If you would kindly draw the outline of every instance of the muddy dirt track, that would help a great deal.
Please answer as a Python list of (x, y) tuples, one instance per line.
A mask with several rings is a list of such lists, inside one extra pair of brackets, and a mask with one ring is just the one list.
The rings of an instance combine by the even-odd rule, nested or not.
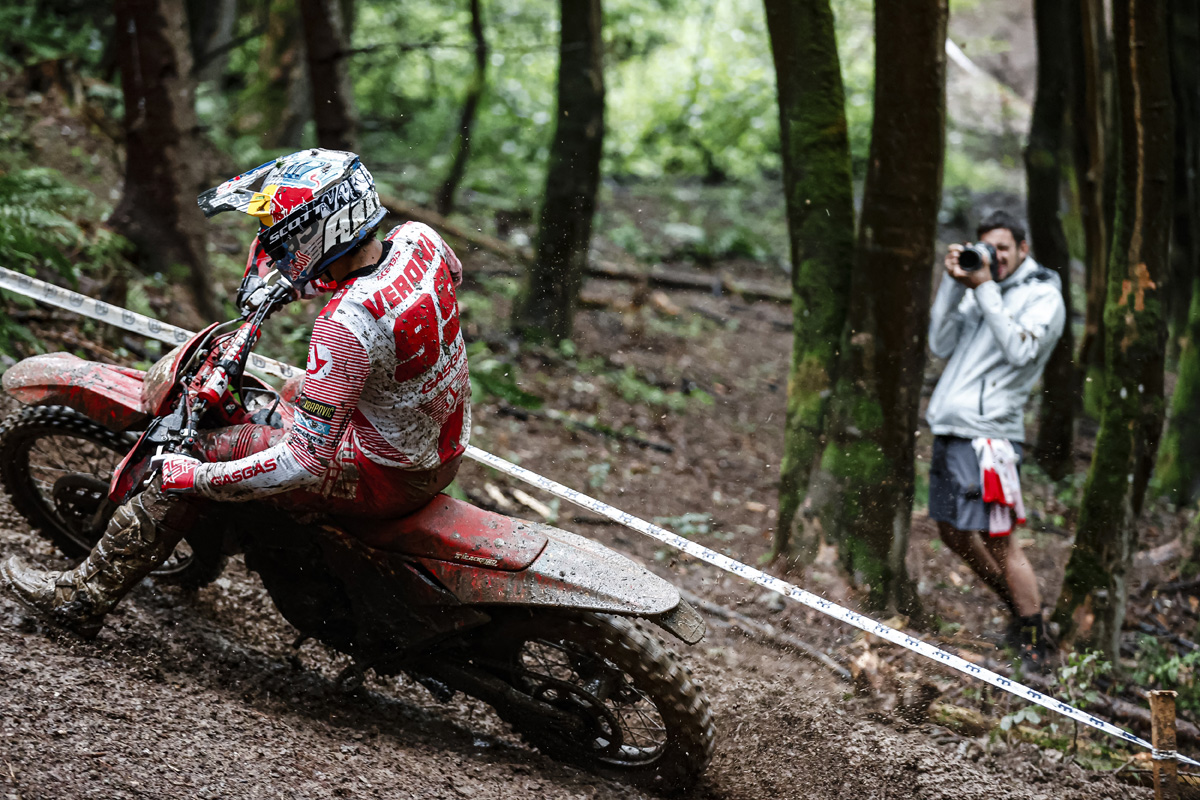
[[(460, 698), (444, 706), (406, 679), (374, 680), (347, 694), (333, 680), (349, 661), (311, 641), (293, 650), (294, 632), (275, 611), (259, 580), (235, 559), (218, 582), (192, 595), (146, 581), (133, 592), (95, 643), (48, 633), (0, 595), (0, 800), (92, 798), (629, 798), (654, 796), (555, 763), (522, 744), (484, 705)], [(596, 414), (615, 427), (627, 424), (676, 448), (672, 455), (627, 448), (570, 433), (549, 422), (518, 423), (485, 406), (477, 409), (477, 444), (583, 489), (596, 474), (588, 466), (610, 462), (609, 480), (591, 489), (600, 497), (648, 517), (708, 509), (724, 530), (743, 534), (732, 554), (752, 562), (763, 551), (765, 522), (778, 457), (777, 424), (756, 431), (754, 420), (782, 419), (787, 310), (703, 299), (709, 314), (740, 315), (741, 321), (686, 342), (668, 332), (626, 331), (617, 315), (590, 311), (581, 322), (580, 349), (611, 353), (613, 337), (637, 336), (627, 356), (617, 347), (613, 363), (707, 387), (716, 403), (681, 414), (651, 414), (581, 383), (565, 364), (535, 364), (532, 386), (552, 407)], [(690, 797), (728, 800), (760, 798), (1047, 798), (1120, 798), (1152, 796), (1066, 762), (1058, 752), (965, 738), (931, 724), (909, 725), (879, 711), (872, 697), (855, 697), (823, 668), (712, 624), (707, 639), (691, 649), (674, 643), (709, 693), (718, 729), (716, 755), (705, 779)], [(755, 591), (703, 565), (676, 560), (630, 532), (585, 521), (565, 526), (626, 552), (703, 598), (764, 618), (773, 612)], [(47, 565), (65, 565), (0, 498), (0, 557), (21, 553)], [(776, 610), (770, 619), (825, 647), (850, 644), (853, 633), (795, 609)], [(464, 467), (460, 482), (472, 494), (500, 478), (475, 465)]]

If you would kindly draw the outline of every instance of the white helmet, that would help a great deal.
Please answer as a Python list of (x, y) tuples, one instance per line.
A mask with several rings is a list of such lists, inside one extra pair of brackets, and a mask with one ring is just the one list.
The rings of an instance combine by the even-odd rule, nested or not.
[(372, 176), (354, 152), (312, 149), (298, 152), (264, 164), (201, 194), (197, 202), (207, 217), (230, 210), (242, 211), (260, 220), (259, 241), (281, 274), (299, 287), (318, 277), (336, 260), (362, 242), (382, 221), (387, 212), (381, 205)]

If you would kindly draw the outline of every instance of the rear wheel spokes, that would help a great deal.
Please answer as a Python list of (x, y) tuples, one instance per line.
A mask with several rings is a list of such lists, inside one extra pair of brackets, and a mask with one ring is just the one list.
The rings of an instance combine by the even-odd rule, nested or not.
[(114, 470), (123, 455), (84, 438), (60, 435), (41, 437), (31, 445), (28, 457), (29, 475), (47, 508), (54, 508), (53, 489), (58, 479), (74, 474), (90, 476), (106, 484), (110, 481)]
[[(543, 688), (534, 689), (534, 693), (547, 692), (558, 700), (554, 704), (590, 718), (590, 728), (596, 735), (591, 745), (601, 757), (620, 762), (642, 762), (652, 760), (668, 741), (666, 727), (652, 700), (634, 685), (617, 665), (571, 642), (538, 639), (526, 642), (520, 653), (519, 665), (527, 680), (537, 683), (539, 678), (550, 679)], [(567, 693), (557, 684), (569, 684), (574, 691)]]
[(37, 500), (65, 533), (82, 547), (90, 548), (100, 536), (113, 509), (107, 501), (107, 487), (122, 456), (119, 452), (84, 437), (67, 434), (57, 434), (41, 437), (32, 442), (27, 453), (28, 478), (35, 491)]

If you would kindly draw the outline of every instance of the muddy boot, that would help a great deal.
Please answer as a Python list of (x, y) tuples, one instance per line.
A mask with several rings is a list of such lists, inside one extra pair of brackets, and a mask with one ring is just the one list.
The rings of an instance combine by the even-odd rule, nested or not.
[(1047, 635), (1042, 615), (1038, 614), (1016, 618), (1017, 651), (1025, 671), (1034, 674), (1045, 675), (1050, 672), (1049, 657), (1054, 648)]
[(40, 570), (25, 563), (14, 555), (0, 566), (0, 581), (24, 605), (40, 614), (53, 624), (66, 628), (86, 638), (93, 638), (99, 631), (106, 615), (132, 587), (167, 558), (194, 523), (197, 508), (192, 501), (164, 495), (156, 479), (152, 486), (116, 510), (103, 536), (83, 562), (69, 571), (60, 572)]

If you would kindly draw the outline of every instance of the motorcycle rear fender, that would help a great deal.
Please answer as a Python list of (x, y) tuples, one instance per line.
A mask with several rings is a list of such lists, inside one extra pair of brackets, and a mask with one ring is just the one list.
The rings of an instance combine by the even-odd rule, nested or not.
[(675, 587), (629, 559), (591, 540), (543, 524), (525, 523), (548, 540), (545, 547), (528, 568), (517, 571), (503, 571), (427, 558), (416, 559), (433, 574), (464, 604), (544, 606), (594, 611), (649, 618), (689, 644), (699, 640), (704, 634), (704, 621), (682, 598)]
[(4, 390), (26, 405), (62, 405), (76, 410), (112, 431), (123, 431), (142, 425), (150, 416), (142, 401), (143, 371), (88, 361), (66, 353), (55, 353), (27, 358), (7, 370), (3, 377)]

